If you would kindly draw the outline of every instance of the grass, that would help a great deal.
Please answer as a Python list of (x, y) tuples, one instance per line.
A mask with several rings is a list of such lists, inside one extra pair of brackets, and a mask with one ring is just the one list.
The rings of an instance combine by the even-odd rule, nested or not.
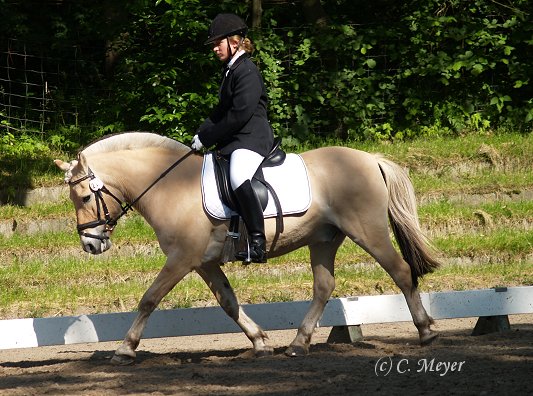
[(511, 168), (517, 170), (531, 168), (533, 160), (530, 154), (533, 150), (533, 134), (503, 134), (481, 133), (479, 134), (469, 134), (458, 138), (452, 137), (441, 137), (402, 142), (396, 142), (392, 144), (369, 143), (357, 144), (357, 148), (367, 151), (380, 152), (389, 156), (401, 163), (412, 168), (427, 168), (431, 169), (447, 167), (460, 164), (466, 161), (474, 163), (486, 163), (495, 165), (512, 164)]
[[(418, 207), (421, 222), (442, 255), (443, 267), (421, 279), (421, 291), (461, 290), (502, 286), (533, 285), (533, 201), (485, 200), (473, 204), (461, 198), (463, 194), (500, 192), (514, 194), (533, 187), (533, 135), (506, 135), (469, 135), (459, 139), (444, 138), (392, 144), (357, 144), (358, 148), (383, 153), (410, 169), (418, 195), (438, 197), (436, 201), (427, 200)], [(56, 203), (34, 205), (28, 208), (11, 205), (0, 206), (0, 221), (10, 222), (14, 219), (19, 222), (51, 218), (67, 218), (73, 225), (58, 232), (44, 232), (34, 235), (17, 232), (11, 237), (0, 237), (0, 318), (31, 317), (125, 311), (134, 310), (139, 300), (166, 260), (158, 248), (154, 232), (137, 213), (131, 213), (120, 221), (113, 235), (114, 249), (102, 256), (92, 256), (81, 251), (75, 227), (75, 213), (68, 198)], [(242, 303), (254, 303), (311, 299), (313, 278), (309, 266), (309, 250), (301, 248), (282, 257), (271, 259), (267, 266), (255, 265), (244, 267), (237, 263), (225, 264), (224, 270)], [(337, 253), (335, 297), (357, 295), (399, 293), (398, 289), (386, 273), (368, 254), (351, 242), (345, 242)], [(163, 301), (160, 308), (169, 308), (216, 305), (215, 297), (197, 274), (189, 274)], [(32, 177), (30, 185), (59, 185), (63, 182), (60, 172), (43, 165), (41, 174), (26, 172)]]
[(503, 254), (508, 257), (526, 259), (533, 251), (533, 229), (524, 231), (511, 229), (507, 230), (502, 229), (492, 232), (457, 236), (451, 235), (447, 237), (438, 238), (434, 241), (435, 245), (449, 257), (468, 257), (472, 258), (479, 257), (496, 257)]
[(71, 201), (67, 197), (57, 202), (49, 203), (37, 203), (29, 207), (9, 204), (4, 205), (0, 205), (0, 220), (19, 219), (28, 219), (26, 218), (38, 219), (54, 217), (68, 217), (75, 218), (74, 207)]
[[(45, 264), (37, 259), (0, 268), (0, 287), (3, 291), (0, 301), (0, 314), (1, 318), (28, 317), (98, 313), (135, 310), (138, 302), (159, 271), (164, 261), (163, 256), (138, 256), (108, 260), (99, 260), (87, 256), (82, 259), (74, 258), (57, 260)], [(274, 263), (267, 266), (254, 266), (244, 267), (237, 263), (226, 264), (225, 271), (241, 303), (257, 303), (281, 301), (307, 300), (312, 297), (312, 277), (308, 262)], [(503, 286), (533, 285), (533, 262), (507, 262), (478, 265), (449, 265), (421, 279), (420, 291), (462, 290)], [(364, 264), (339, 260), (336, 270), (336, 288), (332, 297), (358, 295), (394, 294), (400, 292), (392, 280), (378, 264)], [(165, 309), (217, 305), (214, 297), (198, 275), (191, 273), (165, 298), (159, 308)]]
[(420, 285), (421, 290), (430, 291), (462, 290), (501, 287), (522, 286), (529, 286), (533, 285), (533, 262), (511, 262), (501, 263), (489, 263), (482, 265), (452, 265), (441, 268), (437, 272), (430, 274), (423, 278)]
[[(39, 250), (44, 249), (50, 249), (50, 251), (72, 247), (79, 246), (79, 239), (76, 230), (74, 217), (71, 228), (66, 228), (62, 231), (52, 232), (44, 232), (36, 234), (30, 234), (14, 233), (11, 237), (0, 236), (0, 251), (4, 250), (20, 250), (35, 249)], [(112, 237), (113, 242), (117, 243), (144, 244), (156, 241), (156, 237), (153, 230), (138, 213), (132, 214), (126, 218), (121, 220)]]
[[(372, 152), (380, 152), (410, 169), (413, 181), (418, 195), (440, 193), (445, 195), (500, 192), (516, 192), (533, 187), (533, 134), (490, 134), (471, 134), (458, 138), (445, 137), (387, 144), (377, 142), (353, 143), (348, 146)], [(25, 187), (36, 186), (61, 186), (63, 182), (63, 174), (51, 163), (54, 157), (68, 158), (67, 154), (55, 153), (49, 157), (22, 163), (3, 161), (0, 153), (0, 161), (2, 172), (0, 176), (0, 188), (15, 188), (22, 183)], [(37, 205), (31, 208), (24, 208), (12, 205), (0, 206), (0, 220), (4, 219), (34, 217), (73, 216), (72, 204), (67, 198), (55, 204)], [(20, 166), (24, 170), (23, 175), (16, 177)], [(17, 179), (25, 179), (18, 184)], [(12, 184), (4, 187), (7, 182)]]
[(490, 215), (494, 221), (494, 223), (498, 223), (507, 219), (517, 221), (522, 219), (533, 223), (533, 201), (499, 202), (492, 202), (482, 203), (478, 205), (471, 205), (463, 203), (454, 203), (447, 200), (443, 200), (438, 202), (422, 205), (419, 208), (419, 216), (423, 222), (429, 222), (436, 223), (452, 219), (459, 220), (463, 222), (471, 222), (479, 218), (475, 211), (482, 210)]
[[(38, 250), (28, 258), (14, 259), (8, 264), (0, 266), (0, 318), (33, 317), (111, 312), (135, 310), (139, 300), (161, 269), (165, 259), (158, 249), (149, 254), (132, 254), (125, 256), (92, 256), (81, 251), (78, 245), (68, 256), (62, 255), (52, 257), (46, 253), (46, 249)], [(437, 240), (437, 246), (445, 252), (445, 265), (435, 272), (423, 278), (420, 285), (422, 291), (460, 290), (533, 284), (533, 261), (531, 256), (533, 235), (531, 231), (525, 233), (500, 231), (486, 237), (481, 245), (478, 238), (468, 235)], [(301, 248), (282, 257), (270, 260), (269, 265), (253, 265), (245, 268), (238, 263), (225, 264), (224, 269), (241, 303), (256, 303), (297, 300), (309, 300), (312, 296), (312, 275), (310, 269), (308, 248)], [(351, 242), (341, 245), (336, 262), (336, 288), (332, 297), (356, 295), (389, 294), (400, 293), (391, 278), (361, 249)], [(216, 305), (216, 301), (207, 287), (197, 274), (191, 273), (160, 304), (161, 309)], [(462, 257), (459, 264), (450, 259), (455, 256)]]
[(366, 151), (383, 153), (395, 161), (409, 168), (418, 194), (441, 192), (449, 194), (468, 193), (483, 193), (497, 191), (519, 190), (533, 187), (533, 134), (524, 135), (518, 134), (470, 134), (460, 138), (447, 137), (418, 140), (414, 142), (400, 142), (393, 144), (385, 144), (367, 143), (355, 147)]
[(506, 230), (511, 228), (517, 231), (527, 231), (533, 225), (533, 201), (500, 202), (500, 201), (477, 204), (456, 203), (445, 200), (438, 202), (419, 206), (419, 215), (422, 226), (431, 237), (439, 237), (443, 235), (459, 235), (467, 233), (474, 233), (480, 237), (496, 230)]
[[(441, 253), (444, 262), (457, 257), (478, 260), (491, 256), (492, 260), (501, 261), (510, 258), (516, 260), (526, 260), (533, 251), (533, 229), (511, 229), (505, 228), (482, 229), (475, 233), (465, 232), (454, 233), (451, 231), (444, 235), (432, 238), (432, 242)], [(80, 257), (79, 237), (73, 232), (56, 232), (25, 236), (21, 235), (16, 235), (10, 238), (0, 238), (0, 255), (4, 263), (1, 267), (8, 263), (43, 256), (42, 262), (57, 260), (57, 253), (65, 256)], [(139, 251), (160, 252), (156, 247), (157, 242), (152, 230), (146, 226), (138, 230), (130, 230), (126, 225), (120, 234), (112, 238), (114, 246), (106, 255), (100, 256), (102, 260), (114, 260), (131, 253), (120, 254), (122, 247), (131, 246)], [(346, 241), (340, 248), (337, 254), (337, 260), (341, 262), (349, 262), (366, 263), (374, 261), (371, 257), (359, 247), (350, 241)], [(309, 262), (309, 250), (305, 247), (280, 257), (271, 259), (271, 264), (276, 265), (303, 263)]]
[(525, 189), (530, 189), (533, 185), (533, 172), (529, 170), (529, 173), (519, 174), (494, 174), (493, 172), (473, 173), (467, 174), (460, 177), (453, 174), (425, 175), (421, 175), (413, 176), (413, 183), (417, 194), (443, 194), (447, 195), (470, 194), (486, 194), (496, 192), (504, 192), (516, 194)]
[(103, 260), (97, 257), (85, 255), (79, 257), (61, 258), (49, 261), (36, 258), (29, 260), (14, 262), (8, 267), (0, 267), (2, 289), (6, 292), (2, 294), (2, 307), (10, 304), (23, 305), (34, 312), (39, 306), (41, 310), (49, 311), (59, 305), (73, 312), (79, 305), (91, 307), (91, 312), (96, 307), (103, 307), (109, 305), (109, 297), (119, 293), (141, 295), (153, 278), (153, 274), (159, 271), (163, 261), (163, 257), (148, 258), (139, 256), (110, 260)]
[(13, 251), (22, 250), (26, 251), (29, 249), (54, 251), (55, 250), (71, 246), (75, 246), (79, 245), (78, 237), (74, 229), (67, 232), (53, 232), (28, 235), (15, 234), (10, 238), (2, 237), (0, 239), (0, 249)]

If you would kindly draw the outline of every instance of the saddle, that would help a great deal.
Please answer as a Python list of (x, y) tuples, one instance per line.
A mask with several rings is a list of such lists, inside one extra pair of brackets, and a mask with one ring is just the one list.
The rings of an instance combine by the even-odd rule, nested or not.
[[(268, 218), (276, 218), (276, 229), (270, 245), (270, 250), (274, 248), (283, 230), (284, 216), (300, 215), (308, 210), (312, 202), (312, 195), (310, 181), (304, 160), (299, 154), (285, 154), (279, 147), (280, 143), (277, 139), (269, 154), (264, 160), (257, 172), (252, 183), (263, 207), (263, 217)], [(230, 221), (221, 258), (221, 263), (235, 261), (235, 250), (246, 248), (247, 241), (240, 238), (247, 233), (240, 233), (239, 229), (242, 223), (240, 218), (238, 205), (229, 181), (229, 158), (223, 156), (214, 150), (205, 154), (202, 167), (201, 184), (203, 205), (205, 213), (214, 219)]]
[[(277, 233), (283, 232), (283, 214), (280, 201), (274, 189), (265, 179), (262, 169), (268, 167), (275, 167), (283, 164), (287, 154), (280, 148), (281, 138), (276, 138), (272, 147), (269, 153), (265, 158), (254, 175), (251, 181), (252, 186), (264, 210), (267, 206), (269, 198), (269, 192), (273, 199), (277, 210), (276, 220), (277, 228)], [(220, 198), (223, 203), (235, 212), (239, 213), (239, 206), (230, 183), (229, 170), (229, 158), (218, 153), (217, 151), (213, 157), (214, 161), (214, 170), (218, 193)], [(230, 229), (235, 227), (238, 223), (238, 219), (232, 218)]]

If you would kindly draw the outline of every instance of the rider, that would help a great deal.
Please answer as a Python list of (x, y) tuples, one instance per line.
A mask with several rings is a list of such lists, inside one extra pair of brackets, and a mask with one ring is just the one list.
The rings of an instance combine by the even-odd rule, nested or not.
[[(214, 145), (221, 154), (229, 158), (230, 168), (230, 182), (240, 207), (239, 211), (248, 231), (249, 239), (250, 258), (252, 262), (263, 263), (267, 262), (263, 211), (259, 200), (252, 187), (251, 179), (273, 146), (273, 133), (267, 117), (267, 97), (263, 79), (255, 64), (249, 58), (254, 49), (252, 42), (246, 36), (248, 28), (241, 18), (233, 14), (219, 14), (213, 19), (208, 32), (208, 38), (205, 44), (211, 45), (215, 54), (224, 65), (218, 103), (206, 120), (202, 123), (192, 141), (192, 148), (196, 150)], [(248, 252), (237, 252), (236, 258), (245, 261), (248, 257)]]

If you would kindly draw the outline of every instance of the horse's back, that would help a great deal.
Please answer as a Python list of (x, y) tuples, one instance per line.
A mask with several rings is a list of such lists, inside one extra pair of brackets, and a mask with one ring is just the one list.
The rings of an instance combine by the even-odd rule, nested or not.
[(324, 174), (324, 177), (337, 178), (345, 177), (350, 178), (357, 175), (374, 178), (380, 174), (379, 170), (378, 155), (355, 149), (337, 146), (319, 148), (302, 153), (302, 157), (308, 169), (314, 173)]
[(375, 154), (353, 148), (338, 146), (327, 146), (307, 151), (302, 153), (302, 156), (307, 163), (307, 159), (315, 161), (321, 159), (326, 160), (330, 159), (342, 161), (355, 164), (356, 163), (363, 164), (366, 162), (375, 162)]
[(315, 149), (301, 154), (308, 169), (312, 189), (313, 201), (320, 205), (324, 204), (341, 212), (360, 205), (374, 205), (380, 208), (386, 207), (388, 199), (387, 189), (379, 166), (378, 155), (355, 149), (334, 146)]

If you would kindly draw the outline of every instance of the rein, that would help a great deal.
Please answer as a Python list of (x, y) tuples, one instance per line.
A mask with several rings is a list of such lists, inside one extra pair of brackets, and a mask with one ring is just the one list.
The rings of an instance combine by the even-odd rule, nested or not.
[[(196, 151), (190, 150), (171, 165), (136, 198), (129, 203), (124, 203), (109, 190), (98, 177), (94, 174), (90, 168), (88, 174), (74, 181), (67, 182), (71, 186), (76, 185), (85, 180), (90, 179), (89, 186), (95, 197), (97, 209), (97, 219), (93, 221), (82, 224), (78, 224), (77, 228), (79, 235), (101, 240), (109, 239), (109, 236), (100, 236), (84, 232), (85, 229), (93, 228), (101, 225), (105, 225), (105, 231), (112, 231), (121, 217), (125, 215), (128, 211), (133, 210), (133, 206), (156, 184), (188, 157)], [(120, 205), (121, 211), (115, 218), (111, 217), (102, 193), (109, 195)], [(104, 218), (100, 217), (103, 210)]]

